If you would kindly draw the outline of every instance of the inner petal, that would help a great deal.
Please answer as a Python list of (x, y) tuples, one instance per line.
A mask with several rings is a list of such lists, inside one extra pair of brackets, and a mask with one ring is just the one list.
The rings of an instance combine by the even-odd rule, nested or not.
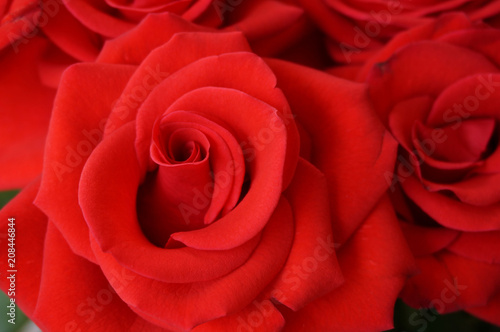
[(159, 164), (157, 170), (148, 174), (145, 181), (139, 190), (138, 201), (138, 215), (143, 231), (150, 241), (158, 246), (163, 247), (168, 240), (169, 235), (175, 231), (196, 229), (204, 226), (203, 217), (209, 205), (213, 183), (208, 155), (210, 144), (205, 136), (200, 131), (189, 129), (180, 129), (173, 132), (168, 139), (168, 150), (159, 151), (158, 142), (154, 142), (151, 147), (153, 160)]
[(169, 112), (159, 119), (154, 126), (150, 154), (151, 160), (154, 164), (139, 191), (137, 207), (142, 230), (153, 244), (163, 247), (168, 243), (170, 235), (175, 232), (199, 229), (215, 221), (219, 217), (229, 212), (239, 200), (244, 177), (244, 162), (241, 150), (235, 138), (222, 126), (200, 114), (183, 111)]
[[(206, 145), (211, 145), (203, 133), (195, 129), (188, 128), (176, 129), (168, 139), (168, 146), (166, 159), (172, 164), (197, 162), (206, 158), (208, 150)], [(203, 144), (199, 143), (203, 142)]]
[(493, 135), (495, 128), (495, 120), (491, 118), (477, 118), (439, 128), (430, 128), (417, 121), (415, 127), (414, 136), (427, 154), (434, 159), (452, 163), (473, 162), (479, 161), (485, 157), (488, 150), (488, 145)]

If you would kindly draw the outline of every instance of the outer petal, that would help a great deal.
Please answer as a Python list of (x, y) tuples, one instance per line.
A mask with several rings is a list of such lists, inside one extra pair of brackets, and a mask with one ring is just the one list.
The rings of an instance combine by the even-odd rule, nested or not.
[[(44, 211), (58, 228), (76, 253), (92, 260), (93, 255), (90, 249), (88, 237), (81, 235), (89, 233), (78, 202), (78, 187), (80, 179), (80, 174), (86, 160), (102, 137), (103, 129), (112, 105), (121, 92), (124, 86), (134, 69), (133, 67), (120, 65), (86, 64), (79, 64), (69, 68), (65, 73), (56, 99), (49, 131), (48, 144), (45, 157), (41, 188), (36, 200), (36, 205)], [(99, 82), (98, 88), (94, 82)]]
[(38, 75), (38, 64), (48, 45), (46, 41), (39, 38), (33, 38), (25, 45), (20, 45), (16, 53), (8, 48), (0, 53), (0, 151), (0, 190), (21, 188), (31, 182), (40, 172), (42, 165), (42, 159), (52, 103), (55, 94), (54, 90), (47, 88), (43, 86)]
[(260, 296), (245, 308), (239, 312), (199, 325), (192, 330), (194, 332), (209, 332), (232, 331), (242, 332), (246, 331), (259, 332), (280, 332), (285, 324), (284, 317), (271, 301), (262, 296)]
[(255, 0), (241, 3), (237, 10), (228, 15), (227, 26), (224, 30), (238, 30), (242, 32), (249, 41), (254, 51), (261, 56), (270, 56), (275, 55), (284, 50), (303, 36), (306, 31), (306, 22), (303, 9), (293, 4), (282, 1), (266, 0)]
[(420, 257), (426, 255), (435, 253), (446, 248), (458, 238), (461, 234), (460, 232), (453, 230), (440, 227), (425, 227), (405, 222), (400, 223), (404, 234), (413, 253), (416, 257)]
[(369, 106), (364, 86), (356, 84), (304, 67), (276, 60), (267, 60), (278, 79), (278, 84), (287, 97), (296, 119), (312, 137), (312, 163), (325, 174), (330, 191), (330, 203), (335, 241), (343, 244), (362, 222), (391, 183), (384, 178), (385, 172), (393, 172), (396, 149), (396, 143), (387, 133)]
[(417, 260), (420, 273), (410, 279), (401, 294), (402, 299), (415, 307), (435, 308), (439, 313), (445, 313), (461, 309), (487, 305), (500, 290), (500, 266), (481, 262), (469, 259), (445, 251), (436, 255), (419, 258)]
[(497, 230), (500, 226), (500, 203), (489, 206), (486, 210), (484, 207), (471, 205), (457, 201), (456, 199), (448, 197), (441, 193), (427, 191), (421, 183), (413, 176), (406, 178), (402, 185), (404, 191), (420, 208), (440, 224), (448, 228), (464, 231), (482, 231)]
[(457, 240), (452, 243), (447, 249), (453, 253), (460, 256), (479, 261), (490, 264), (496, 264), (500, 265), (500, 231), (493, 231), (491, 232), (480, 232), (462, 233)]
[[(497, 67), (485, 55), (463, 48), (441, 42), (429, 41), (421, 41), (404, 47), (394, 54), (389, 60), (374, 67), (368, 79), (369, 93), (377, 112), (385, 122), (393, 106), (404, 99), (425, 95), (437, 96), (446, 88), (457, 80), (473, 74), (493, 72), (497, 71)], [(438, 71), (440, 75), (434, 75)], [(408, 77), (413, 77), (409, 81)]]
[[(232, 272), (220, 278), (203, 282), (170, 284), (147, 278), (128, 271), (135, 276), (133, 283), (122, 289), (116, 289), (121, 298), (129, 304), (135, 312), (150, 321), (167, 328), (175, 328), (183, 330), (188, 330), (201, 323), (239, 311), (254, 300), (279, 272), (285, 262), (291, 246), (293, 237), (293, 224), (291, 210), (286, 200), (282, 198), (263, 233), (261, 241), (247, 262)], [(110, 254), (102, 253), (94, 240), (92, 244), (98, 260), (108, 278), (114, 278), (113, 271), (121, 267)], [(155, 293), (156, 302), (152, 302), (148, 297), (142, 296), (146, 291)], [(193, 311), (193, 303), (197, 304)], [(119, 278), (120, 282), (125, 279)]]
[[(23, 311), (27, 315), (31, 317), (36, 306), (41, 278), (43, 255), (42, 256), (47, 225), (47, 218), (38, 208), (33, 205), (33, 200), (39, 188), (40, 178), (30, 184), (0, 211), (0, 217), (2, 221), (0, 225), (0, 245), (2, 249), (0, 253), (1, 268), (4, 276), (0, 279), (0, 287), (5, 293), (9, 293), (10, 283), (7, 278), (10, 274), (9, 270), (15, 270), (15, 295), (16, 303)], [(10, 241), (8, 241), (8, 218), (15, 218), (15, 232), (14, 245), (16, 258), (14, 262), (9, 260), (7, 256)], [(14, 267), (8, 266), (11, 263), (16, 265)]]
[(106, 42), (97, 60), (98, 62), (115, 63), (138, 64), (154, 49), (170, 40), (174, 34), (181, 31), (185, 32), (189, 32), (193, 31), (198, 32), (207, 31), (207, 29), (188, 22), (175, 15), (167, 13), (165, 14), (153, 14), (149, 15), (134, 29), (116, 38)]
[(499, 316), (500, 308), (500, 292), (494, 298), (490, 300), (486, 306), (469, 308), (466, 311), (477, 317), (481, 319), (489, 322), (498, 326), (500, 326), (500, 314)]
[(58, 1), (50, 0), (43, 0), (45, 8), (44, 15), (48, 16), (47, 23), (43, 25), (43, 32), (48, 36), (50, 40), (65, 52), (75, 58), (81, 61), (93, 61), (97, 56), (101, 47), (103, 42), (100, 36), (91, 32), (85, 27), (69, 12), (67, 7)]
[(389, 329), (393, 324), (393, 311), (394, 303), (407, 277), (415, 271), (414, 262), (400, 229), (388, 198), (384, 197), (364, 223), (345, 245), (339, 250), (339, 260), (346, 282), (340, 287), (334, 290), (329, 294), (313, 302), (298, 312), (286, 315), (287, 325), (285, 331), (302, 331), (304, 325), (315, 331), (377, 331)]
[[(164, 81), (194, 62), (207, 57), (250, 49), (246, 41), (238, 32), (220, 34), (206, 33), (186, 33), (182, 32), (174, 35), (164, 44), (151, 51), (141, 63), (137, 70), (130, 79), (121, 97), (110, 116), (108, 127), (116, 128), (136, 118), (138, 109), (149, 99), (154, 104), (147, 107), (154, 107), (143, 112), (154, 113), (152, 122), (144, 125), (150, 136), (152, 125), (158, 116), (166, 110), (171, 102), (180, 96), (178, 92), (179, 86), (183, 86), (182, 82), (186, 81), (194, 85), (200, 86), (200, 82), (187, 73), (177, 76), (175, 82), (169, 82), (167, 87)], [(225, 76), (222, 72), (218, 71), (217, 76), (218, 81)], [(184, 50), (183, 57), (178, 56), (178, 49)], [(123, 50), (119, 50), (119, 56), (123, 55)], [(162, 27), (156, 26), (157, 30)]]
[(294, 179), (286, 194), (292, 207), (295, 221), (295, 232), (294, 243), (287, 261), (276, 281), (268, 287), (272, 290), (270, 295), (283, 304), (296, 311), (311, 301), (332, 291), (344, 282), (335, 252), (336, 247), (332, 233), (326, 179), (314, 166), (301, 159), (296, 170)]
[[(85, 331), (89, 330), (102, 331), (152, 331), (157, 332), (164, 331), (136, 316), (118, 296), (114, 290), (129, 286), (129, 283), (134, 283), (134, 277), (124, 269), (115, 269), (116, 277), (110, 280), (110, 285), (98, 267), (85, 259), (74, 254), (53, 224), (49, 223), (43, 256), (43, 267), (39, 298), (33, 318), (40, 328), (49, 331)], [(58, 303), (57, 315), (54, 314), (54, 303)]]
[(406, 31), (398, 34), (393, 38), (375, 55), (371, 57), (366, 61), (356, 77), (357, 81), (365, 81), (370, 71), (375, 64), (387, 61), (399, 48), (414, 42), (424, 40), (434, 40), (453, 31), (469, 28), (473, 26), (467, 16), (463, 13), (451, 13), (442, 16), (436, 20), (433, 20), (427, 24), (421, 25)]
[(90, 29), (108, 37), (116, 37), (124, 33), (129, 29), (133, 28), (134, 24), (116, 18), (93, 6), (91, 3), (96, 1), (84, 1), (86, 0), (79, 1), (63, 0), (69, 11), (81, 22)]

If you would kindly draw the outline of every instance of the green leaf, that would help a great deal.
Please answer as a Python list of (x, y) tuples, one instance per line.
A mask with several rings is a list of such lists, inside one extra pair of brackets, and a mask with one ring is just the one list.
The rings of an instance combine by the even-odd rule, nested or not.
[(0, 208), (3, 208), (10, 200), (16, 196), (19, 191), (20, 190), (9, 190), (11, 191), (6, 191), (0, 192)]
[(0, 320), (0, 331), (5, 332), (12, 332), (21, 331), (23, 325), (29, 321), (27, 317), (23, 314), (21, 310), (16, 306), (15, 324), (12, 324), (7, 321), (11, 318), (7, 314), (10, 310), (6, 307), (10, 304), (10, 300), (8, 296), (2, 292), (0, 292), (0, 308), (2, 308), (0, 311), (2, 314)]
[(407, 305), (399, 299), (396, 303), (394, 314), (394, 324), (395, 328), (389, 332), (441, 332), (445, 331), (462, 332), (500, 332), (500, 328), (482, 321), (467, 313), (462, 311), (443, 315), (440, 315), (433, 311), (426, 309), (415, 309)]

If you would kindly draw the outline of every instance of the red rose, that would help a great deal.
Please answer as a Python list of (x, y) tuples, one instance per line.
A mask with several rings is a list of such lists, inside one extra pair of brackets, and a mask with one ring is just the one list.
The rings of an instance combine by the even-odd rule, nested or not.
[(127, 5), (122, 1), (109, 1), (13, 0), (0, 7), (2, 22), (0, 29), (0, 66), (2, 73), (0, 80), (0, 142), (0, 172), (4, 176), (0, 181), (0, 189), (22, 188), (40, 172), (44, 145), (53, 98), (62, 73), (69, 65), (82, 61), (94, 61), (106, 40), (124, 33), (134, 27), (149, 13), (162, 12), (178, 13), (185, 18), (206, 26), (208, 31), (215, 27), (229, 31), (242, 31), (250, 41), (254, 51), (261, 55), (278, 54), (305, 36), (309, 29), (302, 10), (296, 6), (278, 1), (265, 0), (253, 1), (232, 1), (227, 3), (223, 1), (167, 1), (160, 4), (156, 1), (137, 1)]
[[(0, 218), (16, 217), (19, 265), (17, 302), (44, 331), (167, 330), (221, 331), (328, 330), (345, 331), (380, 330), (392, 327), (393, 303), (414, 266), (385, 192), (388, 186), (382, 175), (393, 168), (396, 146), (370, 109), (364, 85), (341, 80), (324, 73), (279, 60), (264, 61), (253, 53), (240, 33), (208, 33), (172, 15), (150, 15), (135, 29), (105, 45), (96, 63), (76, 64), (65, 72), (55, 101), (41, 180), (35, 181), (1, 211)], [(8, 289), (7, 281), (1, 278), (2, 289)], [(4, 222), (0, 232), (8, 233)]]
[[(500, 31), (492, 28), (474, 26), (462, 15), (442, 17), (434, 24), (413, 29), (396, 37), (396, 43), (381, 52), (386, 55), (392, 50), (393, 54), (386, 62), (375, 65), (368, 79), (370, 96), (376, 109), (400, 145), (394, 179), (388, 174), (394, 203), (404, 231), (417, 260), (421, 273), (411, 278), (402, 293), (402, 298), (413, 306), (434, 307), (439, 313), (463, 309), (485, 320), (499, 324), (500, 296), (500, 156), (498, 128), (500, 116), (500, 58), (498, 52), (500, 45)], [(396, 44), (404, 45), (396, 50)], [(436, 27), (446, 27), (443, 31)]]
[(331, 57), (337, 62), (350, 64), (362, 63), (376, 52), (389, 40), (398, 33), (410, 28), (430, 22), (443, 13), (454, 11), (460, 11), (466, 13), (473, 21), (482, 20), (496, 24), (500, 18), (500, 6), (496, 0), (463, 1), (445, 0), (416, 1), (412, 0), (368, 1), (344, 0), (335, 1), (331, 0), (299, 0), (302, 5), (329, 38), (328, 46)]

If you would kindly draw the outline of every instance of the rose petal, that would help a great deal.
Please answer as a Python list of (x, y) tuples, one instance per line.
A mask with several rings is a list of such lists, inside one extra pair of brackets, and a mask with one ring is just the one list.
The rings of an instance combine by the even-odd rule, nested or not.
[[(259, 294), (279, 272), (286, 260), (293, 238), (293, 218), (290, 207), (286, 200), (282, 198), (263, 233), (261, 241), (247, 262), (232, 272), (220, 278), (208, 281), (196, 283), (167, 284), (153, 279), (149, 279), (129, 271), (127, 272), (134, 276), (133, 282), (121, 289), (116, 289), (121, 298), (128, 303), (133, 310), (144, 318), (164, 327), (188, 330), (206, 321), (225, 316), (243, 309), (247, 305), (256, 298)], [(92, 241), (93, 248), (101, 266), (105, 267), (104, 272), (108, 278), (114, 278), (112, 271), (121, 268), (111, 255), (101, 252), (96, 241)], [(151, 292), (155, 294), (156, 302), (144, 297), (145, 292)], [(193, 303), (196, 303), (197, 310), (193, 310)], [(118, 278), (118, 283), (124, 279)]]
[[(166, 43), (171, 39), (173, 35), (179, 32), (191, 32), (189, 31), (200, 32), (207, 31), (207, 29), (188, 22), (173, 14), (167, 13), (165, 14), (153, 14), (149, 15), (135, 28), (125, 33), (114, 39), (107, 41), (100, 52), (97, 62), (132, 64), (139, 64), (156, 48)], [(180, 61), (184, 57), (175, 57)], [(190, 53), (183, 53), (185, 56)], [(194, 43), (191, 47), (196, 47)]]
[(415, 271), (413, 259), (398, 225), (389, 200), (384, 197), (365, 222), (344, 246), (339, 251), (339, 262), (346, 281), (344, 284), (327, 295), (313, 302), (299, 311), (285, 316), (287, 323), (286, 331), (300, 331), (305, 326), (314, 331), (358, 331), (362, 330), (373, 331), (379, 331), (393, 328), (393, 315), (394, 303), (408, 275)]
[(476, 118), (500, 118), (498, 111), (498, 105), (500, 101), (500, 74), (494, 69), (489, 72), (469, 76), (455, 82), (446, 87), (436, 99), (427, 119), (426, 125), (430, 127), (442, 127), (447, 125), (451, 125), (453, 129), (459, 130), (465, 120)]
[(196, 332), (242, 331), (263, 332), (276, 332), (281, 331), (286, 322), (279, 310), (274, 306), (272, 302), (262, 296), (256, 299), (244, 309), (236, 313), (207, 322), (197, 326), (191, 331)]
[(266, 0), (260, 1), (254, 1), (242, 2), (235, 11), (230, 13), (224, 31), (241, 31), (249, 41), (254, 52), (262, 56), (269, 56), (276, 55), (284, 50), (295, 42), (302, 35), (305, 28), (304, 12), (302, 8), (293, 4), (285, 3), (280, 1)]
[[(466, 204), (485, 207), (495, 204), (500, 201), (500, 174), (474, 174), (456, 183), (445, 184), (433, 183), (425, 180), (425, 184), (429, 190), (435, 192), (435, 191), (448, 190), (454, 193), (458, 198), (458, 199)], [(481, 191), (477, 189), (481, 187)]]
[(470, 28), (472, 25), (468, 17), (463, 12), (454, 12), (445, 14), (427, 23), (397, 34), (374, 56), (370, 57), (364, 64), (362, 69), (358, 72), (357, 81), (361, 82), (365, 81), (370, 71), (375, 64), (385, 62), (400, 48), (413, 42), (424, 40), (435, 40), (442, 36), (457, 30)]
[(500, 293), (497, 294), (490, 300), (486, 306), (467, 308), (466, 311), (477, 317), (490, 323), (496, 325), (500, 325), (500, 317), (498, 313), (500, 309)]
[(107, 37), (116, 37), (124, 33), (134, 27), (134, 23), (127, 22), (107, 13), (100, 8), (95, 7), (90, 1), (81, 1), (63, 0), (64, 4), (71, 13), (82, 23), (91, 30)]
[[(114, 273), (118, 276), (125, 278), (119, 281), (113, 280), (113, 288), (108, 282), (98, 267), (81, 257), (75, 255), (67, 245), (64, 239), (53, 225), (49, 222), (45, 244), (45, 248), (43, 252), (43, 269), (37, 306), (32, 318), (42, 330), (63, 330), (68, 331), (96, 329), (108, 329), (110, 325), (119, 330), (136, 331), (154, 331), (158, 332), (162, 330), (138, 317), (123, 303), (114, 290), (125, 287), (134, 282), (133, 277), (123, 268), (116, 269)], [(65, 303), (57, 309), (57, 315), (53, 315), (54, 303)]]
[(424, 257), (415, 258), (420, 272), (408, 280), (400, 295), (404, 302), (415, 308), (424, 308), (429, 310), (435, 308), (438, 312), (442, 313), (460, 309), (456, 304), (457, 295), (461, 294), (464, 285), (460, 276), (452, 275), (443, 262), (437, 256), (424, 256)]
[[(82, 234), (88, 234), (88, 228), (83, 217), (78, 201), (78, 189), (81, 171), (89, 155), (102, 138), (103, 128), (114, 100), (118, 97), (134, 68), (124, 65), (82, 64), (78, 64), (68, 68), (63, 77), (54, 106), (47, 143), (48, 147), (45, 154), (45, 159), (41, 185), (35, 203), (49, 218), (57, 227), (75, 252), (92, 261), (93, 257), (88, 238)], [(99, 82), (98, 88), (94, 82)], [(106, 90), (106, 94), (101, 93)]]
[[(496, 29), (481, 28), (483, 29), (466, 29), (445, 35), (440, 39), (458, 46), (471, 49), (488, 57), (499, 69), (500, 63), (500, 56), (498, 52), (500, 32)], [(474, 17), (470, 17), (473, 21)]]
[(31, 182), (40, 172), (42, 167), (43, 153), (52, 103), (55, 94), (55, 90), (44, 87), (38, 77), (38, 64), (47, 47), (46, 41), (39, 38), (33, 38), (26, 45), (22, 45), (17, 49), (18, 53), (7, 50), (0, 55), (2, 66), (0, 78), (0, 143), (0, 172), (1, 176), (0, 185), (1, 190), (21, 188)]
[(28, 0), (14, 0), (12, 1), (3, 1), (0, 4), (0, 15), (1, 19), (0, 30), (0, 49), (8, 48), (10, 45), (17, 52), (20, 43), (25, 44), (32, 38), (38, 35), (39, 30), (37, 28), (41, 14), (41, 7), (36, 1)]
[(439, 227), (425, 227), (405, 222), (401, 222), (400, 225), (407, 240), (411, 250), (416, 257), (428, 255), (439, 251), (446, 248), (462, 234), (465, 234), (452, 230)]
[(500, 265), (500, 231), (494, 231), (490, 232), (485, 232), (463, 233), (446, 249), (457, 255), (470, 259), (491, 264), (496, 264)]
[[(446, 252), (438, 256), (440, 259), (453, 276), (458, 276), (458, 285), (456, 286), (460, 293), (456, 300), (456, 304), (458, 308), (466, 308), (476, 306), (486, 305), (492, 297), (500, 291), (500, 265), (486, 263), (469, 259), (450, 253)], [(457, 286), (462, 284), (462, 287)]]
[[(470, 50), (441, 42), (429, 41), (421, 41), (409, 45), (401, 49), (386, 62), (374, 67), (368, 79), (370, 96), (378, 113), (385, 120), (395, 104), (405, 99), (424, 95), (437, 96), (445, 89), (457, 80), (473, 74), (496, 71), (496, 67), (488, 58), (481, 54)], [(435, 72), (441, 73), (436, 77)], [(416, 72), (413, 68), (420, 68)]]
[(312, 144), (312, 163), (325, 174), (329, 188), (336, 188), (330, 194), (330, 203), (335, 241), (343, 244), (356, 230), (391, 183), (385, 176), (393, 173), (396, 150), (396, 143), (379, 122), (368, 103), (364, 86), (347, 81), (307, 68), (277, 60), (267, 60), (278, 79), (278, 84), (284, 92), (297, 119), (311, 136)]
[(452, 128), (452, 126), (441, 127), (443, 139), (438, 142), (433, 137), (433, 132), (436, 128), (430, 128), (417, 121), (413, 137), (417, 144), (422, 145), (426, 142), (432, 142), (430, 147), (426, 147), (427, 153), (431, 158), (452, 163), (457, 162), (472, 162), (480, 160), (487, 151), (488, 145), (495, 129), (495, 120), (490, 118), (478, 118), (466, 120), (459, 128)]
[(272, 295), (279, 301), (295, 311), (313, 300), (330, 292), (341, 285), (344, 281), (335, 253), (336, 247), (332, 233), (331, 219), (328, 202), (328, 193), (324, 176), (315, 167), (300, 158), (293, 182), (285, 194), (292, 207), (295, 223), (295, 232), (294, 243), (286, 264), (275, 282), (268, 287), (272, 290)]
[[(174, 97), (178, 85), (187, 80), (191, 85), (200, 86), (198, 81), (192, 78), (190, 73), (180, 74), (174, 76), (176, 81), (167, 86), (165, 79), (170, 78), (178, 71), (198, 60), (215, 55), (249, 49), (247, 42), (239, 33), (233, 33), (215, 34), (198, 32), (200, 33), (179, 33), (169, 36), (170, 40), (147, 55), (146, 59), (143, 61), (129, 81), (126, 88), (111, 114), (107, 125), (106, 132), (116, 128), (136, 118), (138, 109), (150, 98), (153, 105), (149, 104), (144, 107), (160, 107), (148, 110), (149, 113), (153, 112), (157, 113), (151, 123), (145, 124), (144, 128), (150, 136), (151, 128), (158, 115), (163, 113), (169, 104), (165, 101), (171, 101), (170, 96)], [(120, 57), (129, 52), (121, 47), (117, 51)], [(217, 72), (217, 79), (220, 80), (225, 75), (221, 72)], [(185, 50), (182, 57), (178, 56), (178, 49)], [(112, 59), (112, 61), (120, 61), (125, 59)], [(137, 36), (142, 40), (144, 35)], [(234, 79), (233, 71), (230, 77)], [(152, 24), (159, 23), (152, 20)], [(162, 29), (161, 25), (155, 29)], [(101, 59), (107, 63), (108, 59)], [(125, 44), (128, 48), (131, 44)], [(126, 62), (132, 62), (129, 58)]]
[(482, 231), (495, 230), (500, 227), (500, 204), (491, 205), (488, 209), (478, 206), (471, 205), (457, 201), (440, 193), (427, 191), (421, 183), (419, 183), (415, 177), (408, 177), (402, 184), (403, 189), (410, 199), (412, 199), (420, 208), (437, 222), (448, 228), (463, 231)]
[(412, 129), (415, 123), (419, 121), (425, 121), (427, 115), (431, 108), (433, 101), (432, 97), (425, 95), (423, 96), (418, 96), (404, 100), (396, 104), (389, 115), (388, 123), (391, 132), (399, 143), (409, 152), (414, 150), (412, 136)]
[[(47, 225), (47, 217), (37, 208), (33, 204), (33, 200), (39, 188), (40, 179), (38, 178), (20, 193), (0, 211), (0, 217), (2, 221), (0, 230), (1, 246), (0, 257), (2, 264), (2, 268), (4, 277), (0, 279), (0, 288), (8, 295), (11, 281), (8, 277), (12, 274), (8, 271), (14, 270), (15, 279), (11, 280), (15, 283), (14, 295), (12, 297), (16, 300), (15, 304), (19, 306), (27, 316), (31, 316), (37, 303), (42, 266), (43, 259), (42, 255)], [(11, 230), (9, 218), (15, 218), (14, 223), (14, 237), (9, 236)], [(15, 254), (13, 258), (8, 254), (11, 247), (15, 249)]]
[(52, 42), (65, 52), (75, 58), (81, 61), (95, 61), (103, 42), (99, 36), (91, 32), (76, 19), (68, 10), (68, 8), (59, 1), (43, 0), (44, 9), (42, 12), (46, 19), (46, 23), (42, 25), (42, 30)]

